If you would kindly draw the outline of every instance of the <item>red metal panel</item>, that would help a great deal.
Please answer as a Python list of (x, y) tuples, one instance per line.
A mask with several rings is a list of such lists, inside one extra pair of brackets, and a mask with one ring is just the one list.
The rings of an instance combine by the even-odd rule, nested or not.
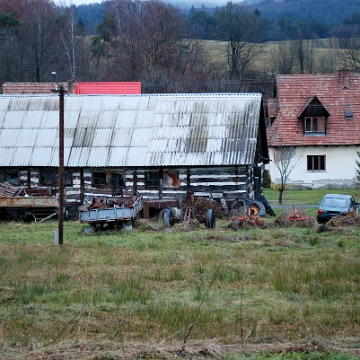
[(76, 85), (76, 94), (141, 94), (141, 82), (77, 82)]

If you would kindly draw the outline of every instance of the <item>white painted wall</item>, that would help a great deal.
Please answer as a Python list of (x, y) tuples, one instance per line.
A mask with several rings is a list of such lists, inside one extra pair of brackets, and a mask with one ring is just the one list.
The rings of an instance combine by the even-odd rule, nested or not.
[[(287, 183), (288, 185), (305, 187), (310, 188), (335, 187), (339, 188), (348, 187), (352, 187), (356, 181), (356, 172), (357, 166), (355, 161), (360, 160), (356, 153), (360, 150), (360, 146), (332, 146), (328, 147), (320, 146), (314, 147), (297, 147), (293, 160), (295, 163), (298, 159), (298, 164), (290, 174)], [(326, 155), (326, 170), (322, 171), (307, 171), (307, 155)], [(280, 184), (280, 174), (274, 162), (272, 160), (267, 167), (268, 168), (272, 186), (275, 187)], [(274, 148), (269, 148), (270, 159), (274, 160)]]

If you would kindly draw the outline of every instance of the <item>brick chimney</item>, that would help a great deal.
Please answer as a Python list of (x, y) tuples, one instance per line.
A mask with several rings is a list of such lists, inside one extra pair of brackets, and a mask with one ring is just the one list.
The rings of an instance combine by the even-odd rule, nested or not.
[(349, 89), (350, 87), (350, 71), (348, 70), (341, 70), (339, 71), (340, 81), (341, 85), (343, 89)]

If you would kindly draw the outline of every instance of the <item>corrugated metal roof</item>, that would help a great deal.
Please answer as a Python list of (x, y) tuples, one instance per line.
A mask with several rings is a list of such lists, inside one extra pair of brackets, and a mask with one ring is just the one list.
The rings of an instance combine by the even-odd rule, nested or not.
[[(89, 96), (81, 96), (71, 95), (65, 96), (65, 135), (65, 167), (140, 167), (163, 166), (223, 166), (252, 164), (256, 150), (261, 107), (261, 94), (180, 94), (162, 95)], [(58, 107), (59, 99), (57, 95), (52, 96), (0, 96), (0, 167), (22, 166), (58, 166), (58, 134), (59, 116)]]

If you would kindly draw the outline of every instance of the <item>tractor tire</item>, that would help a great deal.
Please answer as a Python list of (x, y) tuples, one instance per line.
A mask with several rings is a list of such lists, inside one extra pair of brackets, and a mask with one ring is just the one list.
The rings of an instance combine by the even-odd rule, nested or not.
[(215, 215), (215, 211), (212, 209), (208, 209), (206, 213), (205, 224), (206, 228), (209, 228), (214, 229), (215, 227), (216, 222)]
[(172, 220), (171, 213), (171, 209), (164, 209), (163, 214), (163, 223), (165, 228), (169, 228), (172, 225), (171, 220)]
[(266, 210), (264, 204), (261, 202), (257, 200), (253, 199), (249, 199), (250, 206), (249, 204), (249, 206), (251, 210), (251, 215), (262, 216), (263, 216), (266, 214)]

